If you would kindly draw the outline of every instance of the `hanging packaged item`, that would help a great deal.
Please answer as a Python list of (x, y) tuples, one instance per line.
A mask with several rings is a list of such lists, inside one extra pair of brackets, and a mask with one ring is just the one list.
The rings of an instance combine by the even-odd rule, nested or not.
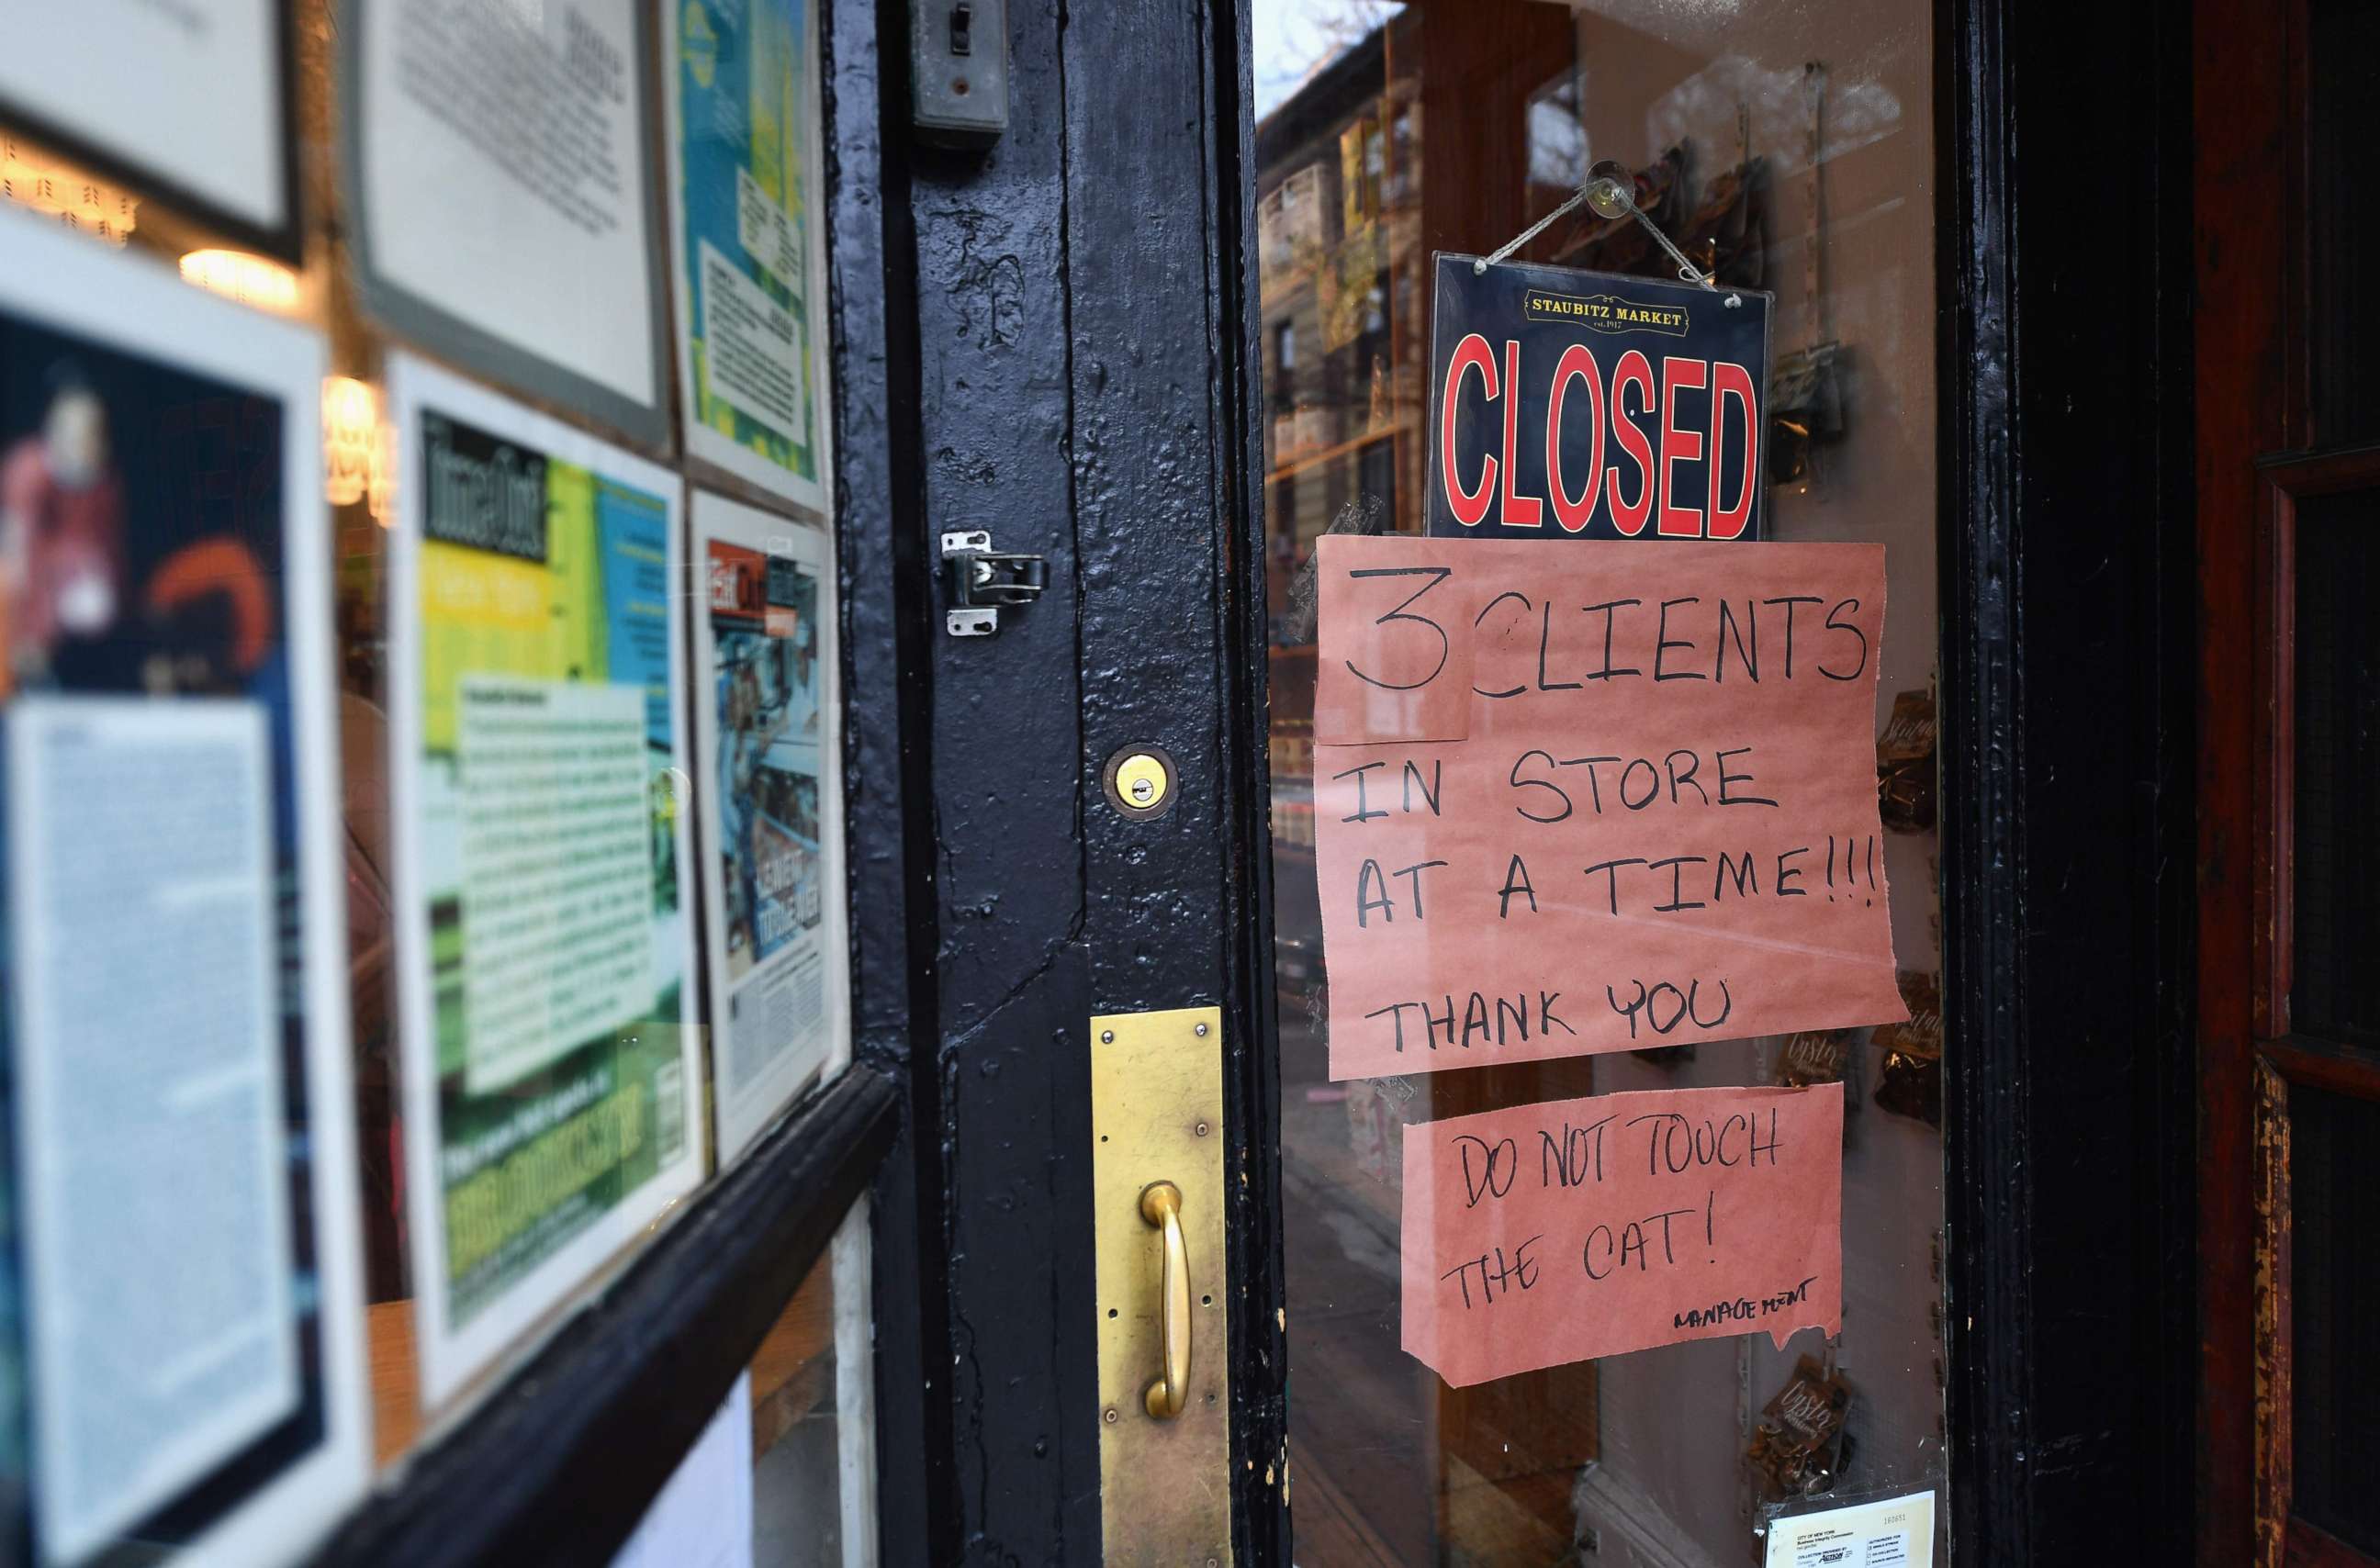
[(1772, 1081), (1779, 1087), (1800, 1087), (1846, 1081), (1850, 1060), (1850, 1032), (1842, 1029), (1816, 1029), (1795, 1032), (1786, 1039), (1772, 1074)]
[(1844, 1429), (1852, 1395), (1840, 1372), (1828, 1369), (1814, 1355), (1801, 1355), (1792, 1377), (1766, 1404), (1745, 1455), (1757, 1478), (1766, 1501), (1820, 1495), (1834, 1489), (1845, 1458)]
[(1877, 743), (1881, 820), (1888, 831), (1912, 833), (1929, 832), (1937, 819), (1936, 761), (1937, 728), (1935, 701), (1930, 691), (1907, 691), (1897, 694), (1893, 708)]
[(1721, 286), (1759, 286), (1766, 282), (1766, 250), (1767, 162), (1755, 156), (1708, 179), (1700, 205), (1680, 226), (1680, 245), (1697, 267)]
[(1635, 1058), (1654, 1065), (1674, 1069), (1695, 1060), (1695, 1048), (1692, 1043), (1682, 1045), (1649, 1048), (1630, 1052)]
[(1830, 341), (1788, 352), (1774, 368), (1769, 406), (1767, 479), (1774, 484), (1793, 484), (1810, 476), (1815, 449), (1840, 441), (1845, 432), (1841, 343)]
[(1941, 1124), (1941, 1062), (1944, 1038), (1938, 976), (1903, 969), (1896, 977), (1910, 1015), (1906, 1020), (1877, 1027), (1871, 1039), (1885, 1053), (1874, 1099), (1876, 1104), (1888, 1112), (1924, 1121), (1938, 1129)]

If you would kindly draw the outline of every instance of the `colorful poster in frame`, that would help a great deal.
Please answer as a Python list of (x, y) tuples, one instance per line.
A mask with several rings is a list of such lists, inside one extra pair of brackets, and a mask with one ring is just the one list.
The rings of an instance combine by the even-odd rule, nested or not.
[(826, 288), (820, 72), (814, 5), (808, 0), (662, 0), (662, 51), (667, 91), (675, 336), (686, 450), (690, 456), (757, 487), (819, 511), (827, 509)]
[(691, 932), (680, 485), (674, 474), (407, 355), (390, 364), (389, 402), (398, 430), (400, 512), (389, 550), (391, 760), (400, 952), (399, 1009), (418, 1339), (427, 1401), (450, 1396), (700, 1181)]
[(247, 243), (295, 261), (299, 251), (289, 15), (285, 0), (209, 0), (203, 5), (161, 5), (152, 0), (76, 0), (76, 4), (11, 6), (0, 51), (0, 118), (99, 175), (160, 196)]
[(208, 1565), (287, 1561), (325, 1533), (369, 1484), (360, 1219), (349, 1051), (330, 579), (319, 422), (324, 350), (317, 335), (192, 289), (158, 267), (25, 217), (0, 213), (0, 1469), (42, 1563), (86, 1562), (130, 1540)]
[(365, 306), (397, 335), (527, 395), (577, 410), (645, 448), (668, 446), (666, 321), (661, 298), (662, 202), (648, 144), (652, 57), (645, 6), (637, 0), (578, 0), (569, 5), (448, 4), (446, 0), (346, 0), (340, 17), (346, 202), (355, 271)]
[(714, 1117), (721, 1165), (741, 1154), (807, 1084), (849, 1059), (848, 951), (841, 792), (841, 729), (832, 539), (820, 527), (783, 518), (697, 489), (692, 503), (694, 561), (704, 575), (703, 624), (696, 630), (696, 729)]

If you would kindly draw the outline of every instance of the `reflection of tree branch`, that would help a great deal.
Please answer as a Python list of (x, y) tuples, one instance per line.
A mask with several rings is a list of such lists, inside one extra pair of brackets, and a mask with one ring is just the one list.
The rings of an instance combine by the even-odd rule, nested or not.
[(1306, 13), (1318, 37), (1330, 47), (1330, 54), (1309, 71), (1309, 76), (1325, 66), (1344, 50), (1363, 41), (1402, 8), (1390, 0), (1336, 0), (1337, 9), (1325, 12), (1318, 3)]
[[(1288, 68), (1271, 71), (1260, 57), (1257, 67), (1261, 85), (1278, 81), (1286, 86), (1278, 95), (1261, 94), (1259, 102), (1276, 104), (1286, 100), (1402, 10), (1401, 0), (1299, 0), (1293, 27), (1302, 25), (1308, 31), (1305, 39), (1292, 38), (1292, 58), (1281, 63)], [(1309, 53), (1296, 44), (1311, 42), (1310, 58), (1299, 66), (1296, 56)]]

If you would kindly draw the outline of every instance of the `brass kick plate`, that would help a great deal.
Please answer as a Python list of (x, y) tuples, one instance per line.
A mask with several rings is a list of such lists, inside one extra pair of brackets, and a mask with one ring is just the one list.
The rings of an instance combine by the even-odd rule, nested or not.
[[(1104, 1562), (1111, 1565), (1220, 1568), (1232, 1563), (1221, 1015), (1208, 1007), (1093, 1017), (1091, 1021), (1094, 1226)], [(1188, 1273), (1189, 1379), (1180, 1415), (1167, 1418), (1151, 1414), (1151, 1384), (1163, 1385), (1167, 1366), (1161, 1306), (1167, 1260), (1164, 1233), (1144, 1216), (1143, 1192), (1160, 1181), (1180, 1189), (1179, 1215)]]

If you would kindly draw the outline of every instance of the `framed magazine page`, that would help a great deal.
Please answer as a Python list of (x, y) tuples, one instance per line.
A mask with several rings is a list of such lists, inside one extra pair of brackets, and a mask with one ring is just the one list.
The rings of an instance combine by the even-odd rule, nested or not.
[(0, 1428), (15, 1442), (41, 1562), (80, 1562), (129, 1542), (226, 1564), (277, 1560), (321, 1534), (366, 1488), (369, 1458), (328, 544), (319, 421), (324, 350), (317, 335), (190, 288), (152, 263), (14, 214), (0, 213), (0, 939), (8, 982), (0, 994)]
[(672, 473), (407, 355), (390, 362), (390, 407), (398, 430), (400, 511), (390, 549), (391, 776), (400, 954), (399, 1015), (417, 1325), (426, 1404), (443, 1402), (701, 1179), (688, 846), (680, 483)]
[(676, 358), (685, 448), (690, 458), (822, 514), (829, 506), (825, 205), (820, 167), (820, 82), (815, 0), (754, 0), (743, 6), (662, 6)]
[(849, 1058), (848, 939), (841, 792), (841, 721), (833, 542), (825, 531), (696, 490), (692, 497), (693, 558), (705, 581), (696, 630), (696, 736), (714, 1120), (720, 1165), (730, 1163), (809, 1082)]

